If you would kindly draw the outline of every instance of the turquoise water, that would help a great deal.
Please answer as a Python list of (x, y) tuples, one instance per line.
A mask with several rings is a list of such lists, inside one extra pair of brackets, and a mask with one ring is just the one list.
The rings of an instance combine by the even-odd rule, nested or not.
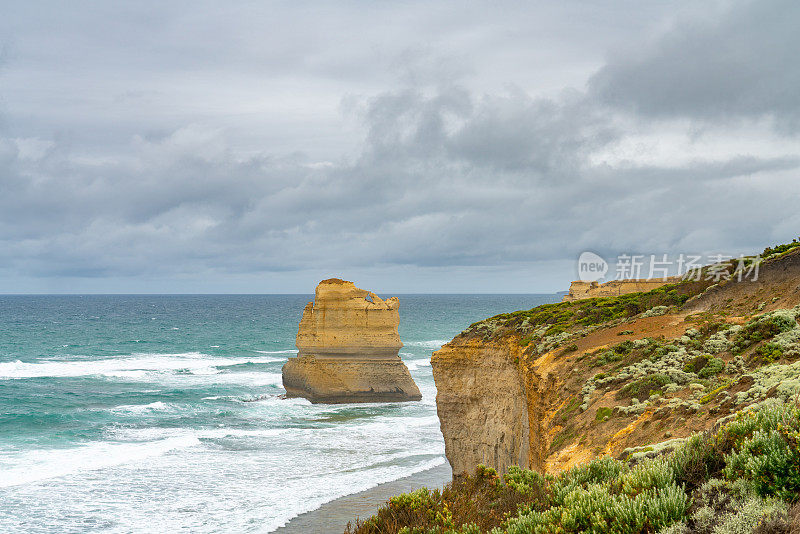
[(282, 399), (280, 367), (295, 351), (294, 338), (302, 310), (312, 295), (206, 296), (0, 296), (0, 532), (270, 532), (293, 517), (331, 500), (446, 462), (435, 407), (435, 391), (430, 364), (431, 353), (471, 323), (496, 313), (527, 308), (557, 299), (556, 295), (401, 295), (401, 354), (423, 394), (422, 402), (355, 405), (313, 405), (302, 399)]

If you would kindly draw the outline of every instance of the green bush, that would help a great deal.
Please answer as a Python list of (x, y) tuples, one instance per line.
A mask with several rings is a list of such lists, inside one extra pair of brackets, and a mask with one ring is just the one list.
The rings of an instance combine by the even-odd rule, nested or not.
[(631, 340), (627, 340), (623, 342), (616, 345), (612, 348), (613, 352), (620, 355), (627, 355), (634, 349), (634, 344)]
[(622, 360), (623, 356), (612, 350), (607, 350), (600, 354), (595, 361), (596, 366), (601, 366)]
[(684, 365), (683, 370), (687, 372), (697, 373), (700, 378), (708, 378), (716, 375), (723, 371), (725, 363), (722, 359), (714, 357), (709, 354), (703, 354), (691, 360)]
[(610, 418), (613, 413), (613, 409), (608, 407), (601, 407), (597, 409), (595, 417), (595, 421), (600, 422), (604, 421), (606, 418)]
[(725, 362), (720, 358), (715, 357), (708, 359), (706, 364), (698, 373), (699, 378), (709, 378), (715, 376), (723, 371), (725, 367)]
[(769, 342), (762, 345), (756, 349), (756, 353), (764, 364), (769, 364), (773, 363), (782, 357), (783, 353), (783, 347), (777, 343)]
[(796, 239), (792, 239), (794, 240), (790, 243), (783, 244), (772, 247), (766, 247), (762, 253), (762, 257), (766, 257), (773, 254), (780, 254), (797, 247), (800, 246), (800, 242)]
[(795, 328), (798, 324), (792, 314), (788, 313), (784, 310), (781, 310), (756, 317), (748, 322), (736, 335), (733, 341), (733, 352), (738, 355), (749, 347), (764, 340), (770, 339), (779, 334)]
[(726, 466), (724, 472), (729, 479), (743, 478), (753, 482), (761, 496), (773, 495), (785, 500), (795, 501), (800, 495), (800, 412), (796, 407), (790, 408), (779, 405), (748, 413), (727, 427), (726, 431), (734, 441), (735, 447), (725, 458)]
[(660, 391), (662, 387), (672, 382), (671, 378), (664, 374), (654, 374), (627, 384), (617, 392), (617, 399), (630, 398), (634, 397), (639, 398), (643, 396), (647, 397), (651, 396), (651, 392)]

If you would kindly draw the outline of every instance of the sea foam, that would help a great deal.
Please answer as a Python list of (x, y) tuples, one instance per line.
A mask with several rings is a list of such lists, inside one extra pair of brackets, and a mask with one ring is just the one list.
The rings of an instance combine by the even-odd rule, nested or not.
[(437, 340), (415, 341), (404, 342), (406, 346), (419, 347), (429, 349), (438, 349), (451, 340), (439, 339)]
[(193, 435), (182, 435), (151, 442), (129, 443), (98, 442), (67, 449), (30, 450), (23, 453), (13, 453), (0, 455), (0, 465), (3, 475), (0, 479), (0, 487), (7, 487), (70, 475), (82, 471), (102, 469), (132, 462), (138, 462), (154, 456), (158, 456), (173, 450), (199, 445), (200, 441)]
[(182, 371), (197, 374), (217, 374), (220, 368), (250, 363), (259, 364), (278, 362), (283, 359), (266, 356), (262, 357), (228, 358), (210, 356), (197, 352), (172, 354), (138, 354), (98, 360), (41, 360), (36, 363), (17, 361), (0, 363), (0, 380), (57, 377), (103, 376), (121, 378), (142, 378), (151, 373), (171, 373)]

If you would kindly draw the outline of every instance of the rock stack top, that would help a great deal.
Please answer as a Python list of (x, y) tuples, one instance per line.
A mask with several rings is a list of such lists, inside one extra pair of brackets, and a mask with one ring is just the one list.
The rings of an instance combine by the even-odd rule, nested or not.
[(378, 357), (395, 356), (403, 345), (398, 334), (399, 316), (399, 299), (393, 297), (385, 301), (373, 293), (356, 287), (352, 282), (333, 278), (321, 282), (316, 289), (314, 302), (309, 302), (304, 310), (295, 341), (301, 355), (312, 354), (318, 357), (354, 356), (365, 357)]

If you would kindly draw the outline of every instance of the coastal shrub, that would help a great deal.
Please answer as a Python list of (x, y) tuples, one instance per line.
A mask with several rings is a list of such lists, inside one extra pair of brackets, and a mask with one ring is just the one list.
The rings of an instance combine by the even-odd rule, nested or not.
[(736, 534), (748, 532), (765, 533), (782, 533), (789, 532), (786, 514), (788, 503), (772, 497), (764, 498), (758, 496), (749, 481), (742, 479), (732, 482), (717, 478), (713, 478), (706, 482), (695, 492), (693, 510), (688, 521), (678, 525), (668, 532), (686, 534), (692, 532), (722, 534)]
[(632, 341), (628, 340), (614, 346), (612, 349), (614, 353), (621, 355), (626, 355), (630, 353), (633, 349), (635, 345)]
[(700, 486), (703, 482), (716, 475), (720, 472), (724, 465), (723, 451), (714, 438), (706, 434), (699, 434), (691, 437), (664, 459), (674, 478), (675, 482), (689, 489)]
[(800, 242), (796, 239), (792, 239), (794, 240), (790, 243), (783, 244), (772, 247), (766, 247), (762, 253), (762, 257), (765, 258), (774, 254), (781, 254), (788, 251), (800, 246)]
[(795, 399), (800, 391), (800, 361), (789, 364), (775, 364), (761, 367), (744, 376), (752, 380), (752, 384), (748, 390), (736, 393), (735, 401), (738, 405), (763, 399), (769, 395), (782, 400)]
[(370, 518), (349, 523), (344, 533), (351, 534), (422, 533), (474, 534), (488, 531), (504, 522), (510, 514), (516, 514), (518, 509), (523, 504), (535, 510), (537, 503), (544, 503), (544, 477), (528, 471), (523, 474), (520, 470), (511, 475), (512, 483), (500, 478), (495, 470), (479, 465), (473, 475), (456, 476), (443, 490), (422, 488), (412, 492), (393, 497)]
[(800, 355), (800, 326), (784, 332), (774, 337), (772, 341), (780, 346), (783, 350), (784, 356), (790, 357)]
[(603, 352), (597, 357), (596, 361), (596, 365), (601, 366), (605, 365), (609, 363), (616, 362), (622, 360), (622, 355), (612, 350), (608, 350)]
[(796, 314), (796, 310), (775, 310), (777, 311), (762, 315), (750, 320), (735, 336), (733, 342), (733, 352), (737, 354), (742, 352), (751, 346), (761, 341), (770, 339), (777, 335), (797, 328)]
[(646, 533), (674, 534), (694, 532), (729, 534), (744, 532), (789, 532), (788, 526), (794, 516), (800, 517), (800, 505), (791, 506), (800, 496), (800, 410), (797, 405), (770, 399), (757, 407), (727, 418), (719, 430), (636, 449), (636, 454), (623, 454), (636, 460), (630, 463), (603, 457), (552, 476), (514, 467), (501, 479), (491, 468), (479, 467), (473, 476), (456, 478), (441, 491), (423, 489), (392, 499), (371, 518), (348, 528), (346, 533), (468, 534), (487, 533), (541, 534), (570, 533), (623, 534)]
[(704, 369), (708, 364), (713, 357), (709, 354), (703, 354), (696, 357), (687, 362), (683, 367), (684, 372), (698, 373)]
[(533, 499), (542, 499), (545, 489), (552, 477), (547, 477), (535, 471), (524, 469), (517, 466), (510, 466), (508, 471), (503, 477), (506, 484), (518, 493), (525, 495)]
[(713, 530), (714, 534), (737, 534), (751, 532), (758, 534), (763, 533), (771, 533), (790, 532), (788, 523), (783, 516), (787, 507), (785, 502), (772, 498), (765, 499), (757, 496), (753, 496), (744, 501), (735, 502), (730, 511), (721, 517)]
[(683, 366), (683, 370), (688, 373), (694, 373), (700, 378), (707, 378), (718, 375), (720, 373), (725, 369), (725, 361), (721, 358), (716, 358), (708, 354), (701, 354), (701, 355), (691, 359)]
[(647, 401), (643, 402), (639, 402), (639, 400), (632, 397), (630, 406), (615, 406), (613, 410), (613, 414), (629, 416), (630, 415), (639, 415), (643, 413), (646, 409), (648, 405)]
[(511, 533), (539, 533), (562, 532), (577, 533), (581, 532), (616, 533), (653, 532), (682, 518), (689, 508), (690, 500), (684, 491), (669, 479), (669, 474), (660, 464), (631, 468), (621, 462), (605, 457), (568, 471), (550, 481), (550, 500), (548, 508), (537, 510), (524, 510), (516, 517), (508, 520), (504, 531)]
[(700, 378), (709, 378), (715, 376), (723, 371), (725, 367), (725, 362), (720, 358), (714, 357), (712, 358), (708, 358), (705, 366), (697, 373)]
[(699, 400), (700, 404), (705, 404), (713, 400), (720, 394), (728, 388), (733, 384), (733, 380), (728, 380), (715, 387), (702, 396)]
[(727, 478), (732, 479), (742, 478), (752, 481), (759, 495), (764, 496), (773, 495), (785, 500), (793, 501), (800, 497), (800, 410), (795, 406), (789, 406), (782, 404), (771, 404), (757, 411), (749, 411), (728, 425), (725, 432), (733, 439), (734, 448), (725, 458), (726, 466), (724, 472)]
[(634, 397), (641, 398), (642, 396), (649, 397), (655, 391), (660, 391), (662, 387), (672, 382), (671, 378), (664, 374), (654, 374), (629, 383), (619, 390), (617, 394), (618, 399)]
[(798, 436), (784, 436), (780, 431), (774, 430), (767, 431), (757, 430), (753, 435), (745, 439), (739, 450), (733, 452), (726, 457), (725, 475), (730, 479), (745, 478), (754, 482), (760, 495), (776, 495), (784, 499), (791, 500), (796, 499), (800, 490), (800, 459), (795, 448), (786, 439), (796, 439)]
[(780, 359), (783, 354), (783, 347), (777, 343), (769, 342), (760, 346), (755, 350), (761, 362), (765, 364), (770, 364)]
[(730, 350), (732, 343), (728, 338), (727, 331), (713, 334), (707, 339), (706, 339), (702, 345), (702, 349), (712, 354), (716, 354)]
[(518, 534), (561, 532), (578, 533), (588, 532), (597, 533), (623, 533), (652, 532), (670, 524), (684, 515), (689, 505), (687, 496), (680, 488), (673, 486), (658, 489), (652, 488), (635, 495), (617, 494), (610, 493), (605, 485), (591, 485), (587, 488), (577, 488), (568, 495), (563, 506), (555, 506), (541, 512), (534, 511), (510, 520), (507, 525), (506, 532)]
[(663, 315), (668, 311), (668, 306), (656, 306), (649, 309), (642, 314), (642, 317), (651, 317)]

